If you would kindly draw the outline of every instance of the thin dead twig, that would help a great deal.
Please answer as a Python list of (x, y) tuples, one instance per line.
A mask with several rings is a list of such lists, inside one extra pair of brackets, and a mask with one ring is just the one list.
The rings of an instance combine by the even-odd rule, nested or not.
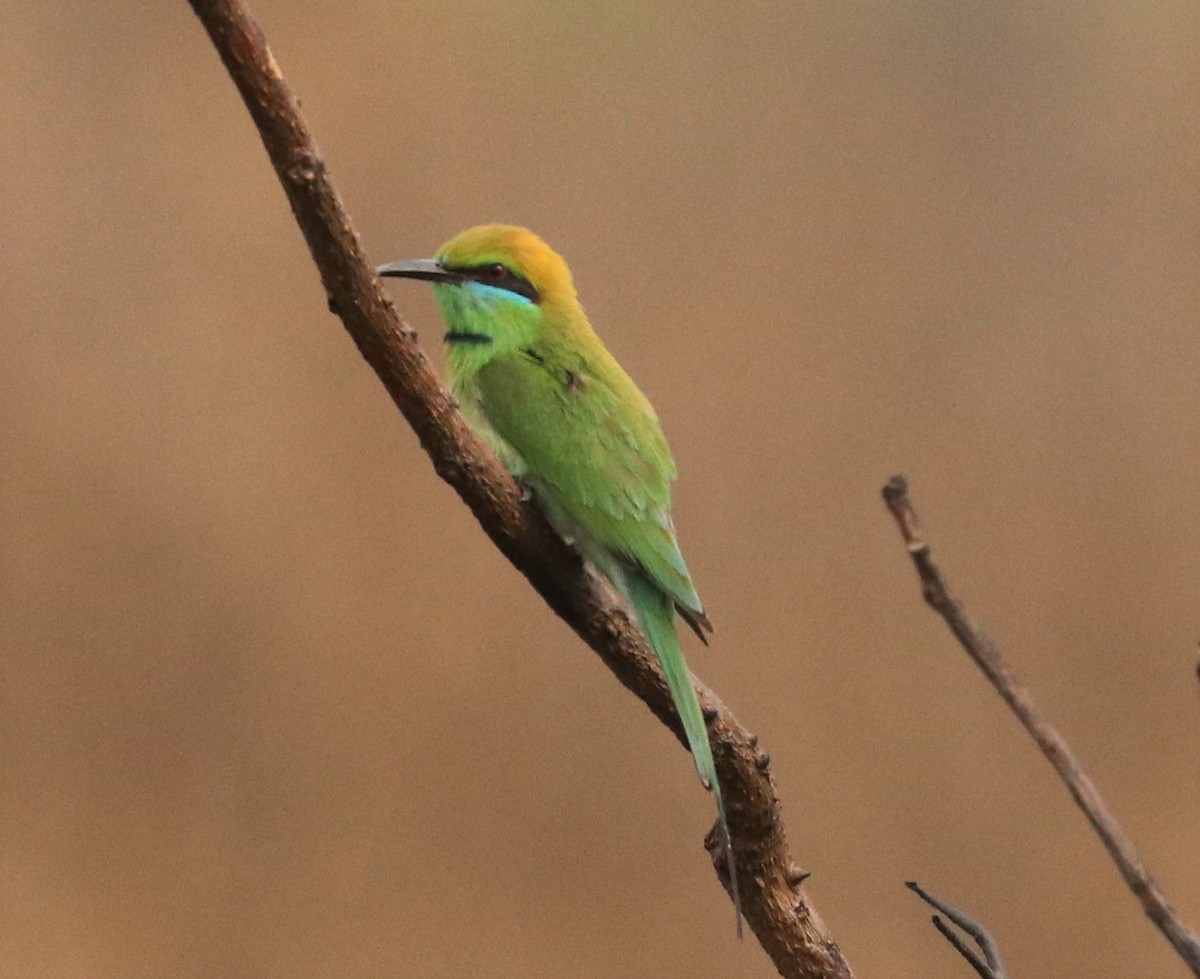
[(1179, 917), (1140, 858), (1132, 842), (1108, 808), (1063, 737), (1038, 711), (1027, 688), (1019, 681), (1006, 662), (999, 647), (979, 629), (960, 602), (952, 596), (924, 538), (914, 506), (908, 494), (907, 480), (898, 474), (883, 489), (883, 499), (896, 522), (919, 577), (924, 599), (944, 620), (965, 651), (980, 668), (1044, 754), (1103, 843), (1125, 881), (1148, 915), (1194, 974), (1200, 978), (1200, 940)]

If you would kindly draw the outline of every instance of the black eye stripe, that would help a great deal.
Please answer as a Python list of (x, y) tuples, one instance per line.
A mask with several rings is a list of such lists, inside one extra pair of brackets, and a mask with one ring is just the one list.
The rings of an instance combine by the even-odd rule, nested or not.
[(509, 291), (522, 296), (535, 303), (540, 302), (540, 295), (535, 287), (526, 279), (518, 275), (501, 263), (494, 262), (476, 266), (446, 266), (446, 270), (457, 273), (467, 279)]

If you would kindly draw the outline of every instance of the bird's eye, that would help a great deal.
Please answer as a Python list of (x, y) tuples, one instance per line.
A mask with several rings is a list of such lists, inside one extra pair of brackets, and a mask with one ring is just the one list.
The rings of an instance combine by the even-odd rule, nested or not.
[(493, 262), (459, 267), (464, 278), (493, 288), (505, 290), (525, 298), (536, 304), (540, 301), (540, 295), (532, 284), (526, 279), (502, 262)]

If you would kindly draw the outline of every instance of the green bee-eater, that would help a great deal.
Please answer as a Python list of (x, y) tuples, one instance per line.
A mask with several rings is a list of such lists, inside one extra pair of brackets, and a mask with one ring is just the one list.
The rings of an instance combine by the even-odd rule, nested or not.
[(466, 417), (514, 477), (532, 490), (551, 523), (627, 599), (659, 660), (701, 779), (714, 793), (736, 908), (738, 904), (736, 875), (724, 804), (704, 719), (673, 625), (677, 611), (702, 639), (711, 628), (677, 543), (670, 512), (670, 486), (677, 470), (653, 407), (595, 334), (579, 301), (566, 261), (530, 231), (514, 226), (486, 225), (466, 230), (445, 244), (434, 259), (395, 262), (378, 268), (379, 275), (430, 280), (447, 326), (449, 380)]

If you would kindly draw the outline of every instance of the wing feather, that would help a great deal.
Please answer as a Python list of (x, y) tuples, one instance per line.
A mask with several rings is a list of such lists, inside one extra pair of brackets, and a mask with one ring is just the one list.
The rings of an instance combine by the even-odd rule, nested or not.
[(480, 407), (493, 429), (520, 456), (520, 475), (531, 478), (559, 509), (597, 544), (642, 568), (681, 610), (694, 629), (708, 622), (678, 545), (670, 515), (670, 486), (677, 469), (653, 407), (605, 350), (591, 356), (542, 348), (496, 357), (479, 374)]

